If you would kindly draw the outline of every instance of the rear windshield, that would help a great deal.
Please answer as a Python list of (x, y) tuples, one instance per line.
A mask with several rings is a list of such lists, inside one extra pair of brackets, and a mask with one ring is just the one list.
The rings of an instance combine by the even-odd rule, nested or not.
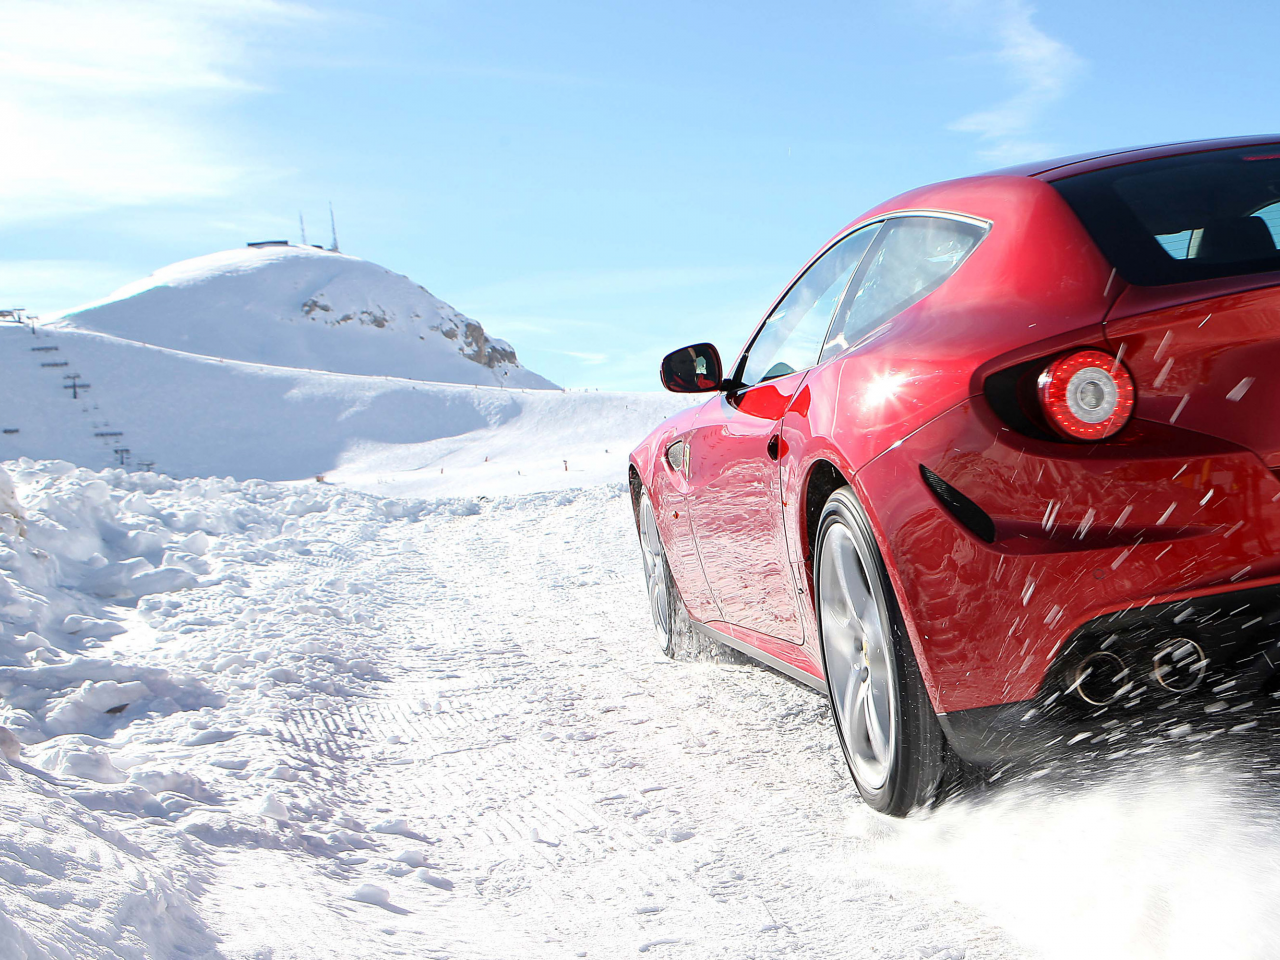
[(1052, 183), (1076, 213), (1102, 251), (1125, 280), (1139, 285), (1159, 285), (1280, 270), (1280, 147), (1280, 143), (1136, 162), (1060, 179)]

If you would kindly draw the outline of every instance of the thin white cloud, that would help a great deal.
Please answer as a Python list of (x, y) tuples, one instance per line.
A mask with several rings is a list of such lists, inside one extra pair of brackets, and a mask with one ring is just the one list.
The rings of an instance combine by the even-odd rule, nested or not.
[(254, 89), (248, 78), (254, 32), (315, 16), (307, 7), (277, 0), (41, 0), (5, 0), (0, 6), (0, 62), (5, 66), (0, 91), (0, 129), (6, 133), (0, 155), (0, 222), (30, 221), (112, 207), (198, 199), (223, 194), (247, 172), (207, 123), (209, 107)]
[(558, 351), (565, 355), (581, 361), (585, 364), (591, 366), (595, 366), (607, 362), (610, 358), (608, 354), (602, 353), (579, 352), (571, 351)]
[(950, 129), (977, 135), (984, 146), (980, 154), (990, 159), (1010, 163), (1044, 156), (1055, 151), (1054, 147), (1035, 136), (1045, 109), (1063, 97), (1071, 82), (1084, 66), (1084, 62), (1069, 46), (1047, 35), (1033, 23), (1034, 9), (1023, 0), (1004, 0), (994, 7), (989, 4), (961, 2), (952, 8), (968, 14), (978, 13), (980, 7), (992, 19), (999, 46), (993, 57), (1005, 68), (1009, 79), (1017, 88), (1014, 94), (991, 108), (969, 114), (951, 125)]

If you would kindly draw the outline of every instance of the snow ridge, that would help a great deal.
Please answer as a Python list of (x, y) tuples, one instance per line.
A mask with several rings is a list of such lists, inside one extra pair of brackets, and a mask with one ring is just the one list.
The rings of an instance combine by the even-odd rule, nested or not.
[[(659, 421), (689, 403), (686, 397), (661, 393), (615, 394), (475, 386), (313, 371), (212, 358), (85, 331), (0, 323), (0, 458), (65, 459), (92, 468), (120, 465), (178, 476), (232, 476), (240, 479), (297, 480), (321, 475), (386, 495), (443, 496), (579, 486), (625, 477), (627, 452)], [(485, 369), (467, 359), (454, 358), (471, 369)]]

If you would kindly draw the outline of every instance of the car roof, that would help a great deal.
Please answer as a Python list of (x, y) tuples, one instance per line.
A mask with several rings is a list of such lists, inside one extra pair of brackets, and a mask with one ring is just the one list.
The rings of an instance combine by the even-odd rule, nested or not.
[(1034, 177), (1049, 181), (1094, 170), (1145, 160), (1216, 150), (1280, 143), (1280, 135), (1260, 136), (1211, 139), (1168, 143), (1085, 153), (1047, 160), (1030, 162), (991, 171), (989, 175), (1004, 175)]

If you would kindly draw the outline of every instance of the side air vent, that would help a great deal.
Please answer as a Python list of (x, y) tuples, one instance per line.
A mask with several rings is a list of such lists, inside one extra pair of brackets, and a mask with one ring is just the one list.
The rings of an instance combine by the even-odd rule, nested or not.
[(923, 480), (938, 499), (956, 519), (960, 523), (976, 536), (988, 543), (993, 543), (995, 539), (995, 526), (991, 517), (974, 502), (927, 467), (921, 464), (920, 469)]

